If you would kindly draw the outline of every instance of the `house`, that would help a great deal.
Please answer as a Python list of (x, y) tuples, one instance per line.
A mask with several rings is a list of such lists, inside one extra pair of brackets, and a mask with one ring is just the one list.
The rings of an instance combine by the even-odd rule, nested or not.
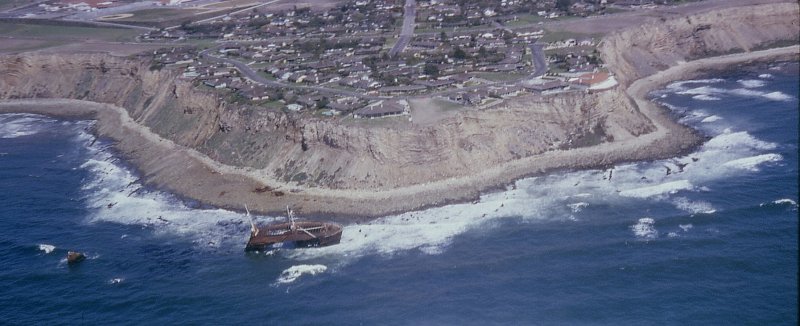
[(218, 78), (214, 79), (208, 79), (202, 82), (206, 85), (210, 87), (217, 89), (225, 88), (228, 84), (228, 79), (223, 79)]
[(400, 101), (380, 100), (355, 111), (353, 115), (356, 118), (376, 118), (408, 114), (408, 104), (404, 101)]
[(449, 79), (445, 79), (443, 80), (419, 80), (412, 82), (416, 85), (420, 85), (429, 88), (437, 88), (451, 85), (455, 83), (455, 80)]
[(462, 96), (463, 98), (463, 102), (464, 104), (473, 105), (478, 105), (482, 103), (483, 99), (483, 98), (480, 93), (475, 92), (471, 92), (473, 93), (466, 93)]
[(269, 99), (269, 91), (265, 88), (251, 85), (248, 87), (241, 89), (239, 93), (244, 97), (252, 101), (260, 101)]
[(490, 89), (490, 95), (496, 97), (501, 97), (503, 98), (515, 96), (522, 92), (523, 88), (519, 86), (505, 86), (503, 87), (498, 87)]
[(327, 108), (339, 112), (338, 114), (340, 114), (350, 112), (358, 108), (358, 103), (354, 102), (332, 102), (328, 103)]

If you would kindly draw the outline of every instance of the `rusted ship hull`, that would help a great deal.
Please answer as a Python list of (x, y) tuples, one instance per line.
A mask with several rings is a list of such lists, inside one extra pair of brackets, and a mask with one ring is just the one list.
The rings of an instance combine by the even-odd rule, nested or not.
[(245, 248), (246, 251), (257, 251), (288, 247), (293, 248), (322, 247), (338, 244), (341, 240), (342, 228), (340, 225), (331, 223), (309, 222), (298, 222), (294, 223), (286, 223), (266, 226), (257, 228), (251, 232), (251, 236)]

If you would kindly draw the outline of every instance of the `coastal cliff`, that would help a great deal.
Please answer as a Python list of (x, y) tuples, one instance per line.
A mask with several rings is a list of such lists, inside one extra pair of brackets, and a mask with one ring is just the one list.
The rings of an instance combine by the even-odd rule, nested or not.
[(606, 36), (600, 45), (602, 57), (612, 71), (618, 74), (620, 82), (626, 85), (633, 81), (684, 62), (703, 58), (797, 44), (800, 37), (800, 9), (797, 2), (736, 7), (716, 10), (715, 11), (668, 19), (663, 17), (655, 19), (639, 28), (630, 28)]
[[(744, 8), (725, 9), (665, 20), (655, 18), (651, 24), (610, 34), (601, 43), (602, 57), (624, 86), (594, 94), (575, 92), (543, 96), (529, 95), (509, 100), (497, 108), (464, 110), (428, 126), (398, 120), (383, 124), (362, 120), (321, 118), (229, 103), (212, 90), (181, 79), (171, 69), (153, 70), (147, 60), (97, 54), (63, 55), (29, 54), (0, 57), (0, 99), (76, 99), (88, 102), (68, 101), (48, 104), (47, 109), (28, 109), (11, 103), (4, 112), (27, 111), (59, 115), (59, 106), (85, 106), (88, 113), (106, 110), (120, 115), (121, 123), (100, 123), (96, 133), (118, 141), (118, 149), (142, 171), (144, 181), (217, 206), (239, 207), (243, 202), (260, 211), (281, 211), (285, 205), (292, 205), (301, 213), (349, 214), (374, 216), (472, 198), (482, 191), (528, 175), (554, 169), (597, 167), (624, 161), (670, 157), (699, 143), (700, 136), (671, 120), (664, 112), (648, 103), (646, 93), (659, 82), (634, 85), (636, 81), (702, 57), (769, 47), (798, 40), (797, 4), (787, 3)], [(680, 73), (667, 76), (681, 78)]]
[(0, 59), (3, 77), (0, 81), (0, 98), (70, 98), (112, 104), (126, 109), (131, 117), (157, 134), (180, 145), (195, 149), (224, 164), (257, 169), (279, 183), (338, 189), (389, 189), (438, 180), (475, 174), (491, 166), (552, 150), (589, 146), (604, 142), (634, 137), (652, 130), (651, 122), (638, 112), (620, 91), (591, 94), (576, 92), (546, 96), (526, 96), (508, 101), (506, 105), (488, 110), (467, 110), (445, 119), (434, 126), (422, 126), (399, 120), (389, 126), (377, 126), (366, 121), (343, 121), (336, 119), (323, 119), (254, 107), (225, 103), (211, 89), (180, 79), (171, 70), (150, 71), (148, 62), (98, 54), (94, 55), (27, 55)]

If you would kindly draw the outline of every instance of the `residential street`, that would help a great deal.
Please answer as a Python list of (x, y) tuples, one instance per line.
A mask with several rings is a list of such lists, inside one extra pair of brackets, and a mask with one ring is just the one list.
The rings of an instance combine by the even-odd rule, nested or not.
[(406, 0), (404, 8), (404, 18), (402, 27), (400, 35), (398, 40), (393, 47), (389, 52), (389, 56), (394, 56), (402, 52), (409, 43), (413, 39), (416, 15), (416, 4), (415, 0)]

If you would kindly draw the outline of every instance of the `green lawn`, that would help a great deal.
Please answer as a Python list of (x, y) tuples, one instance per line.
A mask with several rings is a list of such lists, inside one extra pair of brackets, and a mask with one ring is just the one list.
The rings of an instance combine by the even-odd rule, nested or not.
[(537, 23), (542, 22), (546, 20), (545, 18), (537, 15), (527, 14), (516, 15), (517, 20), (511, 20), (504, 22), (504, 25), (508, 27), (512, 27), (528, 25)]
[(156, 9), (146, 9), (130, 12), (134, 16), (118, 19), (111, 20), (114, 22), (154, 22), (175, 21), (184, 18), (189, 18), (205, 11), (200, 11), (193, 9), (158, 8)]
[(52, 25), (26, 24), (0, 22), (0, 35), (23, 38), (48, 39), (48, 40), (61, 41), (65, 39), (92, 39), (106, 41), (132, 41), (141, 32), (136, 30), (117, 28), (93, 27), (62, 26)]
[(383, 48), (386, 49), (390, 49), (394, 47), (394, 46), (397, 42), (398, 38), (394, 37), (387, 37), (386, 39), (386, 43), (385, 43)]
[(546, 42), (550, 42), (563, 40), (570, 39), (574, 39), (579, 40), (585, 38), (599, 38), (603, 34), (591, 34), (577, 33), (565, 31), (546, 31), (544, 35), (539, 41)]

